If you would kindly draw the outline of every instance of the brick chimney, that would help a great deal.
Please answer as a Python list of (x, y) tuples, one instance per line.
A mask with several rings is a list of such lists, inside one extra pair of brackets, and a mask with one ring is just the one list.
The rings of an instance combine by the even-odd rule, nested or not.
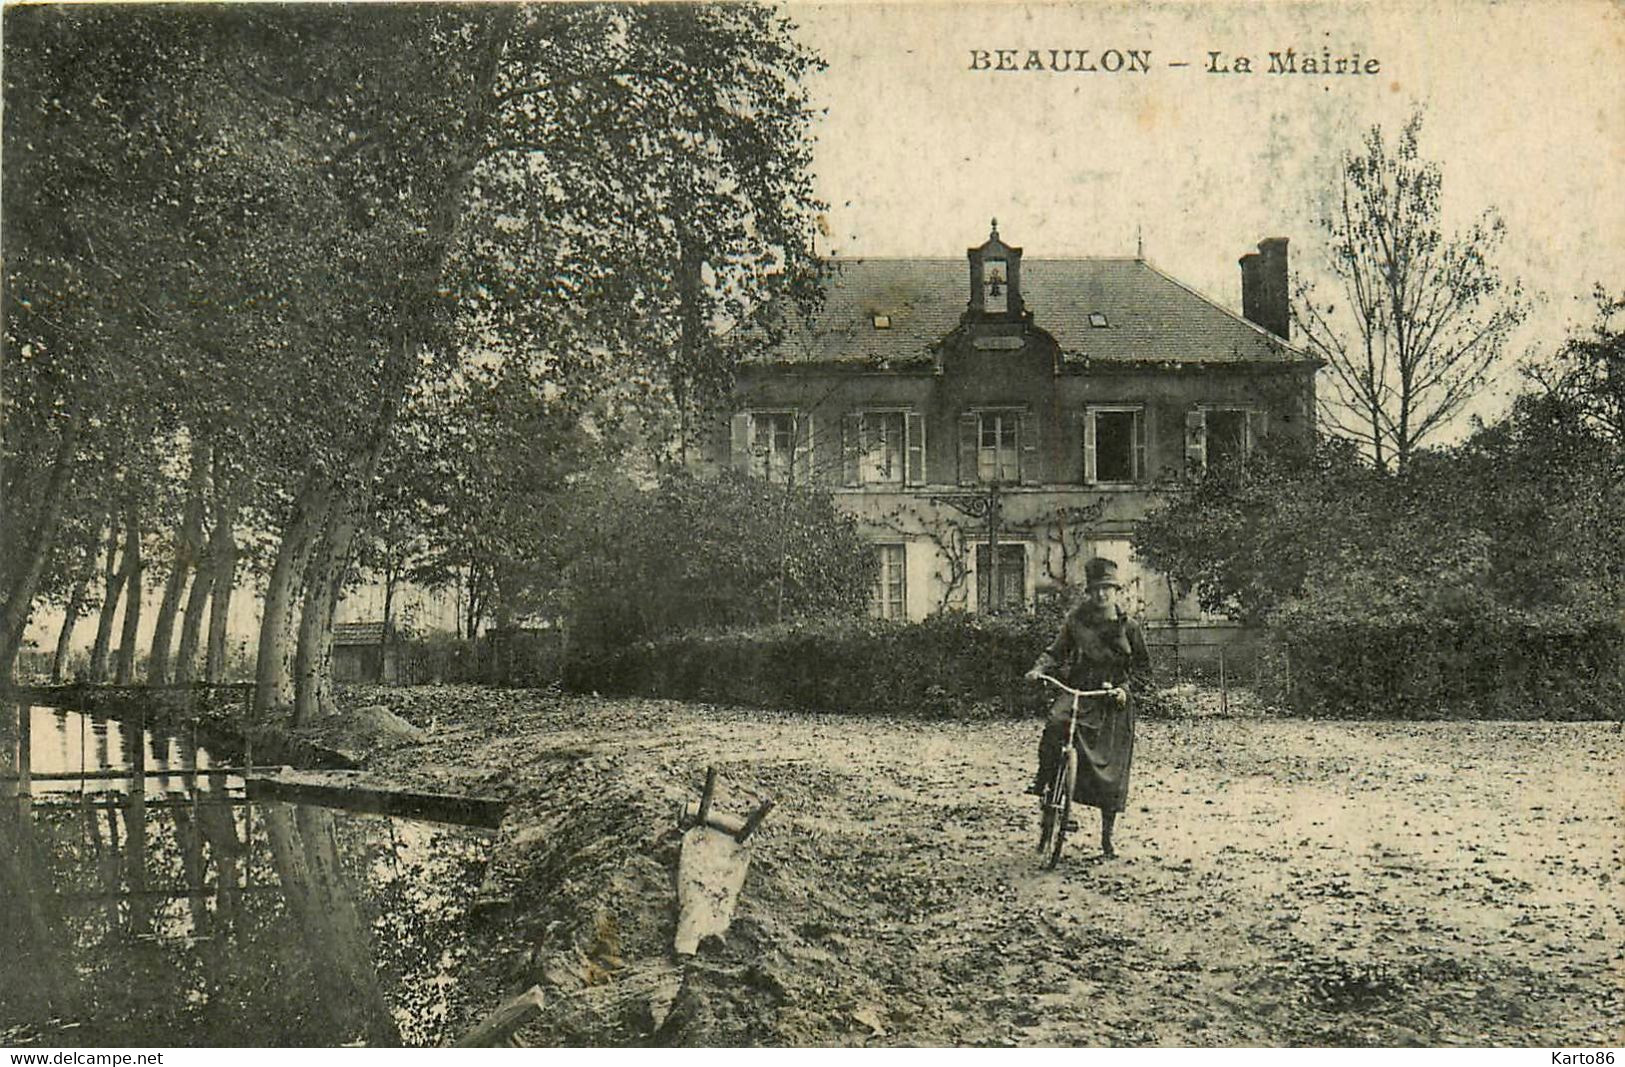
[(1239, 261), (1242, 272), (1242, 296), (1243, 314), (1246, 319), (1284, 339), (1289, 339), (1290, 317), (1288, 280), (1287, 237), (1272, 237), (1259, 242), (1258, 252), (1244, 255)]

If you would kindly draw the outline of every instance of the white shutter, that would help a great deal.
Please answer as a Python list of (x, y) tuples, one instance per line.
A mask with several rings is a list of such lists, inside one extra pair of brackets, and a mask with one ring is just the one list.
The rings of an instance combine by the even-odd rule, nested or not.
[(811, 483), (813, 451), (813, 422), (810, 413), (797, 412), (794, 417), (795, 421), (795, 434), (793, 444), (792, 478), (796, 485), (807, 485)]
[(959, 459), (958, 480), (960, 485), (974, 485), (979, 481), (978, 470), (978, 457), (980, 422), (979, 414), (967, 412), (959, 415)]
[(1042, 476), (1038, 438), (1039, 419), (1036, 412), (1021, 411), (1017, 415), (1018, 478), (1021, 485), (1036, 485), (1042, 483)]
[(863, 422), (861, 414), (849, 413), (842, 417), (842, 439), (841, 443), (843, 478), (846, 486), (855, 487), (860, 484), (860, 465), (863, 443), (861, 439)]
[(1153, 473), (1150, 466), (1150, 461), (1158, 456), (1157, 420), (1155, 415), (1156, 407), (1148, 404), (1142, 411), (1142, 435), (1144, 464), (1139, 472), (1141, 479), (1148, 482), (1153, 480)]
[(913, 486), (926, 484), (925, 465), (925, 432), (923, 415), (909, 411), (905, 416), (906, 466), (906, 484)]
[(1246, 455), (1250, 456), (1268, 433), (1269, 413), (1265, 411), (1249, 410), (1247, 414), (1247, 439), (1245, 447)]
[(1093, 409), (1085, 411), (1083, 418), (1083, 457), (1084, 469), (1083, 480), (1085, 484), (1093, 484), (1097, 482), (1096, 434), (1096, 413)]
[(1135, 411), (1133, 417), (1133, 465), (1132, 478), (1136, 483), (1146, 480), (1147, 472), (1146, 461), (1147, 453), (1146, 410), (1142, 408)]
[(1185, 452), (1187, 473), (1206, 470), (1206, 436), (1205, 411), (1199, 407), (1188, 411), (1186, 415), (1185, 432)]
[(814, 427), (814, 446), (815, 478), (819, 484), (827, 486), (841, 486), (844, 482), (844, 463), (840, 420), (839, 416), (826, 416), (825, 422)]
[(748, 473), (750, 469), (751, 416), (747, 411), (733, 415), (730, 422), (730, 457), (732, 468), (741, 473)]

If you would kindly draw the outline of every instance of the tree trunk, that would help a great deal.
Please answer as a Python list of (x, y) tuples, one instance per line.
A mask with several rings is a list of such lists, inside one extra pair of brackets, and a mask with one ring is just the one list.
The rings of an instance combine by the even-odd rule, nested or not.
[[(378, 466), (417, 366), (419, 339), (403, 321), (387, 337), (386, 359), (378, 388), (375, 420), (354, 483), (339, 489), (334, 504), (336, 511), (318, 561), (326, 567), (326, 577), (318, 573), (305, 591), (307, 603), (299, 624), (300, 671), (287, 671), (285, 641), (293, 629), (292, 598), (280, 606), (286, 621), (272, 620), (269, 590), (262, 632), (257, 700), (261, 706), (295, 704), (295, 718), (316, 712), (330, 691), (331, 651), (333, 618), (355, 533), (368, 509)], [(428, 230), (437, 252), (419, 271), (402, 279), (399, 294), (405, 308), (433, 301), (463, 211), (466, 191), (485, 149), (488, 123), (494, 109), (493, 92), (506, 39), (515, 17), (515, 8), (498, 6), (482, 43), (486, 50), (482, 70), (469, 89), (467, 139), (447, 169), (448, 180), (434, 204)], [(282, 667), (267, 663), (267, 634), (282, 634)], [(314, 536), (308, 536), (296, 575), (305, 575)], [(290, 702), (286, 691), (290, 674), (300, 680)], [(323, 527), (318, 521), (311, 533)]]
[(220, 684), (225, 678), (226, 645), (231, 602), (234, 593), (236, 552), (233, 529), (236, 516), (236, 505), (227, 503), (224, 487), (217, 485), (214, 526), (208, 548), (211, 572), (209, 625), (204, 679), (211, 684)]
[(202, 631), (202, 623), (213, 583), (213, 569), (211, 561), (205, 558), (200, 560), (190, 585), (183, 613), (181, 632), (173, 663), (173, 679), (178, 684), (192, 684), (197, 678), (197, 657)]
[(59, 632), (50, 678), (52, 686), (61, 684), (64, 676), (64, 666), (69, 654), (73, 633), (82, 610), (84, 597), (89, 582), (90, 574), (83, 574), (74, 584), (65, 609), (63, 622)]
[(140, 623), (142, 594), (141, 530), (137, 510), (132, 506), (127, 510), (124, 553), (126, 577), (125, 595), (126, 601), (115, 673), (115, 684), (128, 685), (134, 679), (137, 635)]
[(309, 559), (326, 518), (332, 486), (313, 471), (297, 497), (279, 546), (277, 556), (267, 586), (256, 659), (255, 714), (260, 717), (291, 708), (295, 699), (293, 659), (296, 646), (296, 612)]
[(104, 567), (104, 593), (95, 640), (91, 652), (88, 670), (88, 680), (99, 685), (107, 680), (107, 666), (114, 620), (127, 578), (126, 567), (118, 559), (119, 530), (116, 518), (110, 519)]
[(42, 573), (59, 528), (81, 424), (80, 410), (76, 406), (63, 429), (55, 454), (42, 503), (42, 510), (28, 546), (16, 556), (21, 562), (12, 578), (0, 616), (0, 679), (11, 678)]
[(301, 611), (294, 671), (295, 687), (293, 722), (295, 726), (307, 725), (333, 710), (328, 666), (331, 658), (332, 615), (336, 600), (335, 585), (342, 585), (345, 558), (334, 556), (342, 550), (346, 539), (344, 528), (351, 525), (348, 515), (349, 503), (340, 497), (329, 510), (328, 521), (317, 550), (311, 555), (305, 578), (305, 593)]
[(170, 654), (175, 620), (187, 580), (201, 551), (203, 513), (207, 468), (202, 455), (203, 447), (195, 441), (192, 449), (188, 493), (182, 523), (175, 539), (173, 564), (165, 585), (156, 620), (150, 652), (147, 679), (150, 684), (163, 685), (171, 680)]
[(384, 546), (385, 559), (389, 560), (384, 566), (384, 632), (379, 633), (379, 680), (386, 685), (399, 684), (390, 680), (390, 630), (395, 619), (395, 583), (398, 579), (398, 569), (390, 552), (390, 547)]
[(370, 500), (385, 440), (393, 422), (393, 407), (385, 402), (372, 444), (360, 465), (359, 477), (353, 485), (337, 489), (319, 551), (313, 555), (308, 573), (296, 661), (295, 725), (305, 724), (334, 711), (331, 673), (334, 617), (349, 567), (354, 540)]

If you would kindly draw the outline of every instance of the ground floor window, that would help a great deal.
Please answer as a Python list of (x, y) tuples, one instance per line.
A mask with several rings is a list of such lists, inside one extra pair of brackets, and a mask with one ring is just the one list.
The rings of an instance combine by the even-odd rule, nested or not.
[(906, 550), (904, 544), (884, 544), (876, 546), (877, 562), (877, 575), (872, 604), (872, 613), (879, 618), (906, 618)]
[(977, 598), (978, 610), (985, 612), (1003, 610), (1022, 610), (1027, 603), (1025, 546), (1019, 543), (999, 543), (997, 595), (994, 596), (992, 556), (988, 543), (976, 545)]
[(1206, 461), (1209, 468), (1236, 464), (1246, 457), (1249, 441), (1247, 430), (1248, 411), (1238, 409), (1213, 409), (1206, 413)]

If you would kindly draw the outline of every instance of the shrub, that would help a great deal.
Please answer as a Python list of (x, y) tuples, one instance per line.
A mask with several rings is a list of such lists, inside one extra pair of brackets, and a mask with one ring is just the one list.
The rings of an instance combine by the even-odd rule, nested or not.
[(1039, 651), (1053, 638), (1059, 619), (1057, 614), (993, 616), (946, 612), (915, 624), (846, 616), (748, 629), (687, 633), (573, 658), (567, 666), (566, 683), (574, 689), (792, 709), (838, 711), (869, 715), (914, 715), (957, 718), (1036, 712), (1047, 702), (1046, 693), (1020, 679)]
[(667, 633), (708, 628), (758, 626), (799, 617), (861, 613), (867, 605), (874, 579), (874, 550), (858, 536), (855, 519), (839, 511), (826, 489), (776, 485), (730, 472), (711, 479), (670, 472), (652, 490), (616, 484), (583, 505), (576, 519), (579, 552), (566, 569), (564, 591), (572, 643), (587, 648), (610, 650), (628, 641), (659, 639)]
[(1268, 633), (1272, 651), (1288, 665), (1277, 675), (1280, 691), (1265, 694), (1297, 713), (1342, 718), (1465, 718), (1578, 720), (1616, 718), (1625, 699), (1625, 662), (1621, 662), (1625, 630), (1618, 619), (1584, 617), (1557, 611), (1523, 612), (1479, 604), (1470, 612), (1413, 612), (1380, 619), (1298, 609), (1284, 614)]
[(448, 633), (436, 632), (408, 641), (402, 649), (404, 678), (411, 684), (441, 683), (458, 684), (480, 681), (477, 651), (473, 643), (461, 637)]

